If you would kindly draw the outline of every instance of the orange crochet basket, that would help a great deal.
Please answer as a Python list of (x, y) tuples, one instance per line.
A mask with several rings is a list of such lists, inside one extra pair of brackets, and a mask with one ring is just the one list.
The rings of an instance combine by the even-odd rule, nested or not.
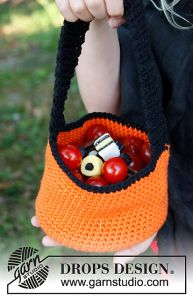
[[(39, 192), (35, 203), (36, 215), (43, 231), (48, 235), (65, 246), (81, 251), (98, 252), (112, 252), (133, 246), (145, 240), (160, 229), (164, 223), (167, 215), (168, 201), (168, 169), (169, 151), (167, 127), (156, 77), (156, 73), (146, 28), (144, 8), (141, 0), (128, 0), (124, 2), (126, 22), (125, 26), (130, 34), (135, 55), (139, 81), (143, 113), (144, 111), (145, 129), (130, 122), (129, 118), (101, 112), (88, 114), (79, 120), (71, 123), (66, 123), (63, 115), (64, 105), (70, 85), (81, 51), (81, 47), (84, 41), (86, 32), (89, 28), (89, 23), (80, 20), (75, 23), (64, 22), (62, 29), (59, 43), (56, 67), (56, 76), (50, 126), (50, 135), (46, 151), (45, 168)], [(150, 143), (152, 155), (152, 159), (148, 165), (122, 182), (102, 187), (95, 187), (79, 181), (62, 161), (57, 148), (57, 144), (73, 144), (81, 141), (88, 127), (93, 124), (103, 124), (113, 135), (117, 139), (132, 135)]]

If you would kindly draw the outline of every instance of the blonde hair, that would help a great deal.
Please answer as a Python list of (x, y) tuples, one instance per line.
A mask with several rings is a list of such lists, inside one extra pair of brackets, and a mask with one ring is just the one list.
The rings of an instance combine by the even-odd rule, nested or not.
[[(188, 20), (186, 18), (179, 14), (174, 10), (176, 5), (183, 0), (175, 0), (171, 1), (165, 0), (160, 0), (160, 6), (157, 5), (154, 1), (155, 0), (150, 0), (159, 11), (163, 11), (166, 17), (170, 24), (176, 28), (181, 29), (188, 29), (193, 28), (193, 24)], [(187, 26), (183, 26), (179, 24), (176, 20), (176, 19), (180, 20), (187, 24)]]

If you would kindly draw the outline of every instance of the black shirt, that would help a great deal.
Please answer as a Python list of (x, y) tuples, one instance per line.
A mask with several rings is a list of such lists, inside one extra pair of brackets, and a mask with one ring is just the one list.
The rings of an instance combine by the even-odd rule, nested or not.
[[(193, 29), (185, 30), (180, 30), (173, 27), (167, 20), (163, 12), (158, 11), (149, 0), (144, 1), (146, 13), (147, 28), (150, 37), (151, 47), (158, 73), (158, 78), (162, 93), (162, 98), (165, 114), (167, 119), (169, 135), (171, 142), (171, 155), (169, 163), (169, 209), (167, 221), (158, 234), (159, 250), (160, 254), (186, 254), (193, 253)], [(144, 126), (143, 112), (141, 106), (139, 92), (139, 87), (134, 54), (132, 49), (132, 45), (127, 28), (121, 26), (118, 30), (121, 52), (121, 115), (129, 115), (130, 119)], [(192, 0), (187, 0), (177, 6), (177, 11), (185, 17), (191, 18), (190, 15), (193, 11), (193, 4)], [(183, 26), (188, 24), (178, 20)]]

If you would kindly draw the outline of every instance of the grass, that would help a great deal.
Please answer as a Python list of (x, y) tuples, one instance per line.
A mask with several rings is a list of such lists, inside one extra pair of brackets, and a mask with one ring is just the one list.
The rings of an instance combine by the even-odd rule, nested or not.
[[(5, 253), (9, 249), (13, 250), (22, 245), (30, 245), (39, 249), (41, 248), (41, 239), (43, 235), (39, 230), (33, 228), (30, 224), (30, 219), (34, 213), (34, 203), (38, 190), (44, 166), (44, 152), (48, 137), (49, 119), (53, 92), (55, 59), (59, 34), (59, 28), (62, 23), (62, 19), (55, 6), (54, 1), (43, 0), (33, 1), (20, 1), (18, 5), (14, 5), (14, 1), (7, 1), (0, 5), (1, 11), (0, 26), (1, 24), (1, 31), (0, 80), (1, 84), (0, 107), (1, 114), (0, 125), (0, 200), (1, 208), (0, 231), (0, 253)], [(76, 80), (74, 78), (66, 107), (66, 114), (67, 120), (77, 119), (84, 114), (84, 108), (79, 96)], [(71, 250), (62, 248), (62, 252)]]

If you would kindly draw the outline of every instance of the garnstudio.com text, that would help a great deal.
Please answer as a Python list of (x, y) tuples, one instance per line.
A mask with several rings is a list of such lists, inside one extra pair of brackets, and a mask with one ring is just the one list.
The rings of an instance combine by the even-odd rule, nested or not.
[(85, 263), (81, 264), (77, 263), (61, 263), (61, 269), (60, 274), (71, 274), (75, 275), (88, 274), (110, 274), (108, 273), (112, 272), (115, 274), (128, 274), (132, 275), (139, 274), (161, 274), (165, 273), (167, 274), (170, 272), (168, 263), (163, 264), (161, 263), (134, 263), (136, 264), (130, 263), (125, 264), (117, 263), (113, 264), (113, 269), (109, 267), (108, 263)]
[(120, 278), (116, 279), (95, 279), (85, 280), (81, 279), (71, 280), (69, 279), (61, 280), (61, 285), (64, 287), (90, 287), (88, 288), (93, 289), (96, 287), (141, 287), (145, 286), (152, 287), (165, 287), (169, 286), (169, 281), (166, 279), (147, 279), (149, 280), (137, 279), (136, 277), (132, 277), (129, 279), (124, 279)]

